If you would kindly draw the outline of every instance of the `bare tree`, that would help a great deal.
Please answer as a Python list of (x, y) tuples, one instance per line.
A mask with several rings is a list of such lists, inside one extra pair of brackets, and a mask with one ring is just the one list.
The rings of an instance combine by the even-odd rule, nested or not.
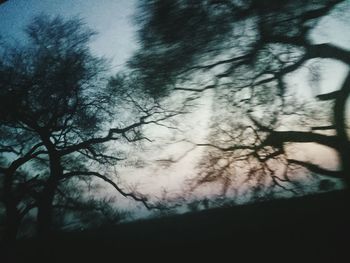
[(0, 201), (5, 208), (4, 213), (4, 231), (2, 240), (9, 244), (16, 238), (21, 221), (26, 214), (36, 206), (36, 189), (42, 186), (42, 181), (38, 178), (38, 174), (25, 168), (26, 165), (33, 162), (34, 159), (45, 154), (45, 151), (39, 150), (38, 149), (41, 145), (32, 135), (25, 130), (14, 128), (10, 128), (7, 123), (3, 123), (0, 128), (2, 137), (1, 139), (0, 162), (0, 188), (1, 190)]
[[(0, 124), (5, 136), (1, 138), (2, 156), (9, 165), (2, 167), (0, 172), (4, 175), (5, 203), (13, 202), (13, 190), (17, 188), (14, 176), (20, 167), (25, 165), (30, 174), (26, 183), (33, 181), (41, 184), (25, 192), (35, 191), (35, 205), (38, 209), (37, 220), (37, 229), (39, 236), (45, 237), (51, 234), (55, 197), (62, 182), (72, 178), (98, 178), (111, 185), (124, 196), (141, 202), (148, 208), (147, 198), (139, 194), (126, 192), (114, 182), (110, 173), (102, 173), (98, 165), (113, 165), (126, 157), (115, 147), (119, 145), (111, 142), (130, 143), (146, 139), (142, 134), (142, 126), (149, 124), (160, 124), (164, 120), (179, 113), (172, 111), (163, 111), (160, 105), (156, 103), (142, 108), (137, 100), (125, 95), (125, 86), (132, 82), (126, 78), (115, 78), (108, 82), (108, 66), (106, 61), (93, 55), (89, 49), (89, 42), (95, 33), (88, 29), (80, 19), (65, 20), (59, 17), (52, 18), (40, 15), (34, 19), (26, 29), (28, 40), (22, 47), (6, 48), (2, 55), (1, 69)], [(119, 109), (132, 104), (134, 114), (120, 113)], [(24, 134), (28, 139), (21, 139)], [(11, 135), (18, 134), (17, 138)], [(16, 208), (15, 204), (11, 207)]]
[[(326, 94), (316, 94), (315, 101), (326, 102), (321, 106), (329, 108), (329, 115), (316, 123), (316, 119), (308, 118), (310, 122), (303, 125), (288, 125), (288, 119), (299, 114), (298, 105), (291, 107), (296, 102), (302, 106), (301, 97), (292, 102), (288, 99), (296, 90), (288, 80), (290, 75), (316, 61), (320, 63), (325, 59), (337, 60), (348, 66), (350, 62), (350, 51), (330, 43), (315, 43), (312, 35), (316, 27), (323, 18), (336, 10), (339, 5), (348, 9), (348, 0), (325, 0), (316, 2), (294, 1), (238, 1), (234, 0), (214, 1), (154, 1), (140, 4), (138, 20), (140, 27), (139, 34), (141, 48), (130, 61), (130, 65), (140, 74), (149, 92), (155, 96), (163, 96), (177, 90), (184, 90), (194, 93), (201, 93), (209, 89), (214, 89), (223, 109), (236, 120), (234, 125), (223, 122), (222, 126), (231, 126), (212, 133), (219, 138), (215, 143), (202, 143), (198, 145), (212, 147), (220, 151), (220, 157), (214, 156), (208, 165), (214, 167), (224, 154), (232, 160), (221, 164), (220, 172), (201, 177), (202, 181), (209, 181), (219, 177), (225, 187), (233, 177), (226, 175), (225, 171), (236, 169), (238, 165), (243, 163), (250, 178), (257, 180), (270, 180), (274, 184), (284, 188), (284, 181), (289, 182), (288, 173), (276, 175), (269, 164), (276, 160), (291, 167), (302, 166), (315, 173), (343, 179), (349, 186), (350, 163), (349, 159), (350, 147), (346, 124), (346, 104), (350, 91), (350, 77), (348, 73), (340, 87), (334, 87), (334, 91)], [(288, 145), (297, 143), (313, 143), (334, 149), (340, 157), (341, 168), (337, 171), (330, 170), (317, 164), (302, 160), (291, 159), (287, 153)], [(304, 110), (301, 114), (308, 115)], [(229, 114), (236, 111), (236, 115)]]
[[(310, 191), (320, 190), (318, 186), (325, 180), (332, 180), (336, 178), (341, 178), (341, 173), (337, 171), (330, 172), (324, 175), (320, 172), (306, 172), (299, 166), (298, 162), (308, 156), (301, 157), (302, 147), (293, 147), (292, 143), (286, 143), (281, 149), (262, 144), (270, 134), (270, 131), (265, 129), (250, 116), (249, 109), (233, 106), (231, 96), (227, 95), (216, 97), (214, 106), (215, 110), (212, 122), (211, 132), (207, 143), (201, 143), (196, 145), (206, 147), (206, 151), (200, 163), (199, 175), (193, 181), (191, 185), (192, 190), (205, 184), (218, 182), (221, 187), (220, 191), (222, 195), (228, 194), (228, 197), (251, 199), (272, 198), (280, 196), (304, 194)], [(311, 125), (328, 124), (326, 110), (313, 102), (299, 102), (288, 98), (285, 102), (284, 107), (278, 115), (274, 129), (279, 130), (298, 129), (303, 130)], [(264, 120), (274, 116), (274, 104), (270, 102), (269, 104), (264, 104), (267, 109), (258, 111), (265, 114)], [(224, 106), (220, 110), (220, 106), (230, 102), (230, 111)]]

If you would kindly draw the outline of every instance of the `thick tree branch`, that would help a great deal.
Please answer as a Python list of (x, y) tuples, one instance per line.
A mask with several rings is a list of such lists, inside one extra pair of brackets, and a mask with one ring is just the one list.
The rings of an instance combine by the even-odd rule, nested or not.
[(174, 88), (174, 90), (190, 91), (191, 92), (203, 92), (203, 91), (216, 88), (216, 85), (214, 84), (212, 85), (208, 85), (200, 89), (190, 88), (183, 88), (177, 87), (179, 88)]
[(350, 51), (336, 46), (329, 43), (324, 43), (320, 44), (309, 45), (306, 47), (310, 58), (325, 58), (334, 59), (342, 62), (348, 65), (350, 65)]
[(339, 92), (338, 90), (336, 91), (335, 91), (323, 94), (318, 95), (315, 97), (321, 101), (334, 100), (337, 96)]
[(220, 65), (229, 64), (231, 63), (240, 61), (248, 59), (250, 56), (250, 54), (246, 55), (244, 55), (227, 59), (222, 60), (212, 63), (211, 64), (194, 66), (185, 70), (184, 72), (186, 72), (199, 69), (202, 70), (209, 70), (215, 67)]
[(321, 130), (334, 130), (335, 128), (335, 126), (333, 125), (330, 125), (326, 126), (318, 126), (312, 127), (310, 128), (314, 131)]
[(37, 143), (39, 144), (34, 145), (28, 152), (11, 163), (11, 165), (7, 168), (0, 168), (0, 171), (4, 172), (9, 171), (15, 171), (21, 166), (32, 159), (33, 159), (43, 154), (47, 154), (47, 152), (45, 151), (35, 151), (43, 145), (42, 143)]
[(298, 131), (273, 131), (266, 139), (263, 143), (266, 145), (269, 145), (279, 147), (284, 143), (290, 142), (299, 143), (315, 143), (323, 145), (330, 147), (334, 149), (339, 149), (340, 145), (338, 138), (336, 136), (332, 136), (315, 133), (310, 132)]
[(302, 20), (302, 22), (306, 22), (306, 21), (322, 17), (328, 14), (335, 6), (336, 5), (342, 2), (344, 2), (344, 0), (332, 0), (324, 6), (320, 8), (303, 13), (300, 17)]
[(215, 148), (222, 151), (227, 152), (238, 150), (255, 150), (258, 148), (254, 146), (244, 145), (237, 145), (226, 147), (221, 147), (213, 144), (207, 143), (198, 143), (200, 144), (196, 144), (196, 146), (205, 147), (210, 147)]
[(292, 164), (294, 164), (305, 167), (305, 168), (314, 173), (331, 177), (338, 178), (344, 178), (342, 172), (340, 171), (335, 171), (326, 169), (312, 163), (298, 160), (292, 159), (287, 159), (288, 162)]

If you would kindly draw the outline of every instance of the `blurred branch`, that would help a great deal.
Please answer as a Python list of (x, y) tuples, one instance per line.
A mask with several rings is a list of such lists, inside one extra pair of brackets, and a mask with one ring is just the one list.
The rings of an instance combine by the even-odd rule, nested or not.
[(334, 130), (335, 128), (335, 126), (333, 125), (330, 125), (326, 126), (321, 126), (311, 127), (311, 129), (315, 131), (318, 130)]
[(78, 176), (93, 176), (99, 178), (108, 183), (112, 186), (123, 196), (127, 198), (129, 197), (138, 202), (141, 202), (146, 208), (150, 210), (153, 209), (159, 209), (159, 207), (154, 205), (149, 205), (147, 197), (137, 195), (137, 194), (132, 193), (128, 193), (123, 190), (113, 181), (107, 177), (97, 172), (89, 171), (73, 171), (75, 172), (71, 172), (64, 174), (64, 178), (68, 178)]
[(294, 164), (304, 167), (310, 171), (315, 173), (335, 178), (343, 178), (343, 175), (341, 171), (335, 171), (326, 169), (312, 163), (298, 160), (292, 159), (287, 159), (288, 162)]

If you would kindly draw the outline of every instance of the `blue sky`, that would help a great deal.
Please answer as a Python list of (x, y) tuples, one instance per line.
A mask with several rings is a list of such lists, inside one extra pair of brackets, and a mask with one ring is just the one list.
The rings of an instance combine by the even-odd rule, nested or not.
[(60, 15), (68, 18), (78, 16), (84, 20), (88, 26), (99, 33), (91, 45), (93, 51), (100, 55), (112, 58), (113, 66), (117, 69), (119, 65), (123, 64), (136, 47), (135, 29), (132, 17), (136, 7), (136, 0), (130, 0), (56, 0), (9, 0), (0, 6), (0, 35), (5, 39), (10, 41), (15, 39), (20, 40), (23, 36), (23, 29), (34, 16), (41, 14), (56, 15)]
[[(99, 33), (90, 46), (96, 54), (112, 59), (112, 63), (114, 71), (118, 70), (132, 54), (137, 47), (136, 34), (136, 28), (133, 24), (133, 15), (135, 11), (137, 0), (29, 0), (9, 0), (0, 6), (0, 36), (10, 41), (15, 39), (20, 40), (23, 36), (23, 29), (34, 16), (42, 13), (50, 15), (60, 15), (68, 18), (77, 16), (84, 19), (88, 26)], [(349, 12), (343, 12), (350, 7), (350, 1), (347, 1), (338, 7), (338, 11), (328, 18), (322, 21), (313, 35), (315, 42), (331, 42), (339, 46), (346, 48), (350, 48), (350, 35), (343, 32), (349, 32), (350, 28), (350, 23), (347, 22), (350, 18)], [(341, 82), (341, 78), (338, 77), (334, 78), (327, 78), (328, 82), (323, 80), (322, 86), (326, 89), (331, 86), (330, 83)], [(340, 69), (337, 65), (330, 68), (331, 73), (326, 75), (331, 76), (337, 73), (343, 76), (344, 69)]]

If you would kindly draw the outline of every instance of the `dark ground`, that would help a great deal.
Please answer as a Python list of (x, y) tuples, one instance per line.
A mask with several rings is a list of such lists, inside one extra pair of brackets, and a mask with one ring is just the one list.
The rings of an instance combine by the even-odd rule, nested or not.
[[(223, 258), (231, 262), (245, 262), (252, 259), (259, 262), (350, 262), (350, 217), (348, 212), (349, 196), (347, 192), (339, 191), (330, 193), (285, 200), (278, 200), (228, 208), (213, 209), (190, 214), (178, 215), (160, 219), (155, 219), (128, 223), (113, 227), (69, 233), (60, 233), (44, 244), (33, 239), (18, 241), (16, 250), (13, 254), (10, 262), (117, 262), (134, 261), (138, 259), (146, 262), (160, 260), (166, 262), (172, 260), (187, 262), (191, 258), (197, 261), (204, 259), (219, 263)], [(46, 255), (46, 259), (38, 260), (42, 255)]]

